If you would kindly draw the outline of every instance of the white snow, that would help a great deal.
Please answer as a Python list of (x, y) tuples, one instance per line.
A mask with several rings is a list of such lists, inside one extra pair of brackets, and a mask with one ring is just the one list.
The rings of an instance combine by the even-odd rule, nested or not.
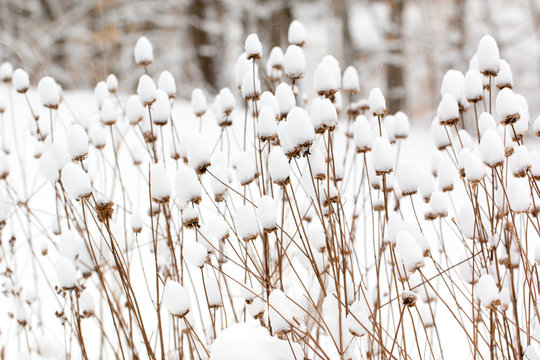
[(269, 299), (269, 303), (270, 307), (269, 312), (270, 323), (272, 327), (272, 330), (276, 333), (285, 333), (289, 332), (292, 328), (293, 321), (293, 317), (290, 300), (286, 296), (284, 292), (278, 289), (274, 289), (270, 294)]
[(69, 197), (78, 200), (82, 198), (87, 197), (92, 193), (92, 189), (89, 176), (81, 167), (73, 163), (69, 162), (62, 167), (61, 176), (61, 180), (66, 191)]
[(199, 117), (203, 115), (204, 115), (207, 110), (207, 101), (205, 96), (202, 90), (197, 88), (192, 91), (191, 101), (191, 105), (193, 113), (197, 116)]
[(59, 88), (56, 82), (53, 78), (49, 76), (45, 76), (39, 81), (38, 86), (38, 92), (41, 104), (45, 107), (50, 108), (57, 108), (59, 104), (60, 100), (60, 95)]
[(13, 72), (12, 81), (13, 85), (17, 92), (21, 93), (25, 93), (29, 88), (30, 84), (29, 76), (27, 72), (22, 69), (18, 68)]
[(198, 172), (204, 172), (204, 168), (211, 163), (210, 149), (208, 149), (208, 145), (206, 139), (202, 135), (198, 134), (194, 134), (188, 140), (187, 157), (189, 166)]
[(408, 116), (402, 111), (398, 111), (394, 116), (394, 120), (393, 127), (394, 136), (398, 139), (404, 139), (410, 136), (410, 125)]
[(186, 202), (196, 202), (200, 201), (201, 197), (201, 186), (198, 179), (197, 175), (193, 169), (183, 164), (179, 164), (179, 167), (175, 177), (175, 183), (176, 197), (182, 207)]
[(277, 127), (276, 116), (273, 111), (271, 107), (265, 104), (261, 109), (258, 118), (257, 129), (259, 138), (262, 140), (268, 140), (277, 137)]
[(241, 240), (247, 241), (252, 240), (256, 238), (258, 234), (258, 230), (257, 219), (253, 206), (249, 205), (242, 205), (237, 208), (235, 220), (236, 229)]
[(112, 99), (108, 98), (103, 101), (101, 109), (101, 118), (103, 122), (104, 125), (111, 125), (115, 124), (118, 118), (119, 113), (116, 105)]
[(7, 62), (3, 62), (0, 66), (0, 80), (3, 82), (9, 82), (12, 80), (13, 70), (13, 66), (11, 63)]
[(500, 68), (499, 72), (495, 78), (495, 82), (496, 86), (500, 89), (507, 87), (512, 88), (513, 86), (513, 77), (511, 68), (508, 62), (502, 59), (500, 61)]
[(210, 357), (213, 360), (251, 360), (255, 359), (262, 360), (287, 360), (302, 359), (303, 355), (302, 349), (298, 343), (279, 339), (269, 335), (267, 329), (260, 326), (257, 321), (245, 322), (232, 324), (219, 333), (211, 348)]
[(235, 161), (236, 169), (236, 174), (239, 181), (241, 185), (248, 185), (252, 181), (253, 181), (256, 175), (256, 166), (254, 157), (252, 152), (240, 152), (236, 157)]
[(91, 316), (95, 314), (96, 308), (94, 298), (90, 290), (86, 289), (80, 294), (79, 301), (79, 308), (83, 315), (86, 316)]
[(478, 45), (477, 52), (477, 58), (479, 70), (482, 74), (487, 75), (495, 75), (499, 72), (500, 64), (500, 59), (498, 46), (494, 38), (490, 35), (484, 35), (480, 41)]
[(438, 106), (437, 111), (437, 117), (441, 125), (453, 125), (459, 121), (459, 107), (457, 102), (453, 96), (449, 94), (444, 94), (442, 99)]
[(528, 211), (531, 202), (530, 195), (530, 190), (528, 180), (524, 178), (509, 178), (507, 186), (506, 191), (507, 196), (510, 207), (513, 211), (517, 213), (524, 212)]
[(277, 87), (275, 93), (275, 98), (279, 106), (279, 112), (282, 117), (286, 117), (290, 110), (296, 105), (296, 100), (292, 88), (288, 84), (284, 83), (280, 83)]
[(454, 69), (451, 69), (447, 71), (442, 80), (440, 90), (441, 96), (448, 94), (452, 95), (456, 102), (460, 101), (464, 95), (465, 87), (465, 78), (462, 72)]
[(67, 130), (66, 135), (66, 141), (67, 147), (73, 161), (74, 160), (80, 159), (88, 154), (88, 136), (82, 126), (78, 124), (74, 124)]
[(104, 100), (108, 98), (109, 98), (109, 93), (106, 82), (105, 81), (101, 81), (96, 84), (96, 85), (94, 89), (94, 97), (98, 106), (99, 109), (101, 109)]
[(251, 34), (246, 38), (244, 48), (245, 46), (245, 52), (248, 59), (258, 59), (261, 57), (262, 53), (262, 45), (257, 35), (258, 34)]
[(479, 182), (484, 178), (485, 174), (485, 168), (480, 157), (477, 153), (471, 153), (468, 157), (465, 163), (465, 167), (464, 168), (467, 179), (471, 182)]
[(151, 173), (151, 193), (152, 199), (158, 202), (166, 202), (169, 200), (171, 193), (171, 185), (166, 169), (160, 164), (153, 164), (150, 169)]
[(138, 84), (137, 90), (137, 94), (142, 104), (146, 106), (151, 104), (155, 101), (156, 97), (156, 90), (157, 92), (156, 86), (154, 82), (148, 75), (145, 74), (140, 77)]
[(500, 299), (499, 292), (495, 280), (490, 274), (485, 274), (480, 277), (476, 286), (477, 294), (481, 302), (484, 307), (491, 307), (500, 303)]
[(229, 88), (224, 88), (220, 90), (219, 94), (220, 98), (220, 102), (219, 104), (221, 111), (225, 114), (230, 114), (233, 110), (235, 106), (236, 102), (233, 94)]
[(118, 89), (118, 81), (117, 77), (114, 74), (110, 74), (107, 76), (106, 83), (108, 91), (112, 93), (116, 93)]
[(293, 147), (310, 145), (313, 141), (315, 137), (315, 133), (308, 113), (302, 108), (294, 106), (288, 113), (286, 123), (287, 127), (287, 131), (289, 139)]
[(284, 67), (285, 73), (289, 78), (294, 79), (298, 79), (303, 77), (305, 71), (306, 63), (303, 51), (301, 48), (295, 45), (290, 45), (287, 49), (284, 56)]
[(483, 98), (483, 83), (482, 76), (479, 71), (473, 69), (469, 69), (465, 75), (465, 95), (468, 101), (473, 102), (477, 102)]
[(288, 40), (291, 45), (295, 45), (300, 46), (304, 45), (306, 38), (306, 31), (303, 25), (300, 21), (296, 20), (293, 20), (290, 25), (288, 31)]
[(163, 293), (162, 302), (163, 306), (173, 315), (177, 316), (181, 318), (185, 316), (190, 310), (190, 300), (189, 295), (182, 285), (176, 281), (168, 279), (165, 285)]
[(403, 261), (407, 270), (412, 273), (424, 266), (424, 261), (422, 251), (421, 249), (412, 235), (406, 231), (402, 231), (397, 234), (396, 246), (396, 250), (399, 255)]
[(278, 46), (274, 46), (271, 50), (269, 55), (268, 58), (268, 64), (271, 69), (276, 70), (282, 70), (284, 65), (284, 54), (282, 49)]
[(351, 66), (348, 66), (345, 70), (343, 74), (342, 81), (342, 89), (344, 92), (353, 93), (358, 93), (360, 90), (359, 80), (358, 73), (355, 67)]
[(152, 63), (154, 59), (153, 54), (153, 50), (152, 45), (148, 39), (144, 35), (137, 40), (134, 49), (134, 57), (135, 61), (138, 65), (142, 65), (146, 66)]
[(145, 110), (141, 102), (140, 98), (136, 95), (132, 95), (127, 98), (125, 106), (126, 116), (130, 124), (135, 125), (139, 123), (143, 118), (145, 114)]
[(388, 140), (384, 137), (378, 137), (373, 140), (372, 154), (372, 158), (373, 164), (377, 173), (390, 173), (393, 169), (395, 158), (395, 151), (390, 144)]
[(526, 176), (526, 172), (530, 169), (531, 165), (531, 159), (527, 147), (523, 145), (518, 146), (514, 147), (514, 153), (510, 156), (509, 161), (510, 167), (513, 174), (517, 177), (522, 177)]
[(482, 159), (488, 166), (493, 167), (501, 165), (504, 160), (504, 145), (501, 139), (495, 130), (491, 129), (487, 129), (483, 134), (481, 139), (480, 146), (480, 150)]
[(168, 121), (170, 116), (171, 110), (171, 106), (168, 94), (164, 90), (158, 89), (156, 92), (156, 100), (151, 108), (152, 119), (153, 123), (159, 126), (165, 125)]
[(263, 196), (259, 201), (256, 213), (260, 224), (262, 228), (266, 231), (272, 231), (277, 229), (277, 209), (276, 204), (273, 198), (269, 196)]
[(173, 75), (168, 71), (164, 71), (160, 73), (158, 80), (158, 88), (166, 92), (170, 99), (171, 98), (175, 98), (176, 96), (177, 91), (175, 79)]
[(268, 160), (270, 174), (272, 179), (274, 183), (280, 183), (284, 182), (289, 179), (290, 174), (289, 163), (281, 147), (274, 147), (271, 151)]
[(63, 257), (59, 257), (56, 262), (55, 267), (56, 265), (56, 270), (59, 286), (64, 289), (73, 289), (77, 284), (77, 272), (73, 260)]
[(418, 189), (418, 180), (417, 176), (418, 170), (414, 164), (407, 164), (399, 166), (396, 176), (399, 186), (403, 195), (410, 195), (416, 193)]
[(508, 88), (503, 88), (498, 94), (496, 98), (496, 106), (497, 114), (502, 121), (507, 119), (508, 117), (512, 117), (519, 116), (520, 108), (516, 96), (512, 90)]
[(208, 252), (206, 248), (199, 242), (191, 240), (186, 240), (184, 243), (183, 253), (183, 257), (186, 262), (190, 265), (194, 267), (201, 268), (203, 267), (206, 261), (208, 256)]
[(335, 78), (334, 73), (331, 67), (326, 62), (322, 62), (315, 68), (314, 79), (314, 88), (317, 93), (322, 94), (333, 92), (337, 91), (338, 87), (337, 79)]
[(369, 102), (370, 111), (373, 116), (384, 116), (386, 113), (386, 102), (384, 97), (380, 89), (378, 88), (374, 88), (370, 91), (368, 100)]
[(490, 113), (486, 112), (484, 112), (479, 116), (478, 121), (479, 131), (481, 136), (487, 131), (485, 130), (491, 129), (495, 130), (497, 125), (493, 117)]
[(258, 75), (258, 71), (255, 71), (255, 75), (253, 75), (253, 71), (249, 70), (244, 76), (241, 86), (242, 94), (243, 98), (247, 100), (257, 99), (261, 93), (261, 83)]
[(370, 151), (372, 147), (374, 138), (368, 119), (364, 115), (360, 115), (356, 118), (353, 129), (353, 134), (357, 152), (363, 152)]

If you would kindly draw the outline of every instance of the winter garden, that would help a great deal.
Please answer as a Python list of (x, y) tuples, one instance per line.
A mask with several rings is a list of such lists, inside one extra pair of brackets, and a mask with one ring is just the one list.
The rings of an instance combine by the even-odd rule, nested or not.
[(93, 94), (63, 91), (53, 77), (39, 75), (40, 81), (32, 85), (23, 64), (1, 64), (0, 114), (2, 150), (0, 154), (1, 220), (0, 262), (2, 294), (1, 358), (40, 359), (192, 359), (230, 360), (379, 359), (539, 359), (540, 313), (538, 309), (540, 248), (540, 160), (536, 136), (540, 136), (540, 121), (530, 116), (526, 97), (514, 92), (511, 65), (501, 58), (495, 38), (483, 36), (466, 69), (448, 70), (440, 86), (440, 102), (429, 130), (411, 127), (405, 112), (387, 113), (385, 96), (380, 89), (361, 89), (357, 70), (329, 55), (319, 61), (308, 87), (305, 82), (306, 62), (316, 61), (304, 56), (306, 28), (294, 20), (288, 30), (289, 47), (268, 49), (254, 33), (248, 36), (234, 68), (235, 82), (213, 95), (194, 88), (190, 103), (176, 97), (178, 83), (167, 69), (155, 69), (152, 43), (143, 35), (133, 46), (133, 71), (141, 75), (131, 94), (120, 93), (114, 73), (96, 84)]

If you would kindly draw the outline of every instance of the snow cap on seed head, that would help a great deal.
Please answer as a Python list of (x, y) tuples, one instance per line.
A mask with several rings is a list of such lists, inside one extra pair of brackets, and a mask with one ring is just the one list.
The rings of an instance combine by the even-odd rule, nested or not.
[(482, 159), (485, 164), (491, 167), (501, 166), (504, 161), (505, 152), (504, 145), (501, 138), (494, 129), (487, 129), (483, 134), (481, 139), (480, 146), (480, 150)]
[(281, 119), (285, 118), (289, 112), (296, 104), (296, 99), (293, 91), (290, 85), (282, 83), (277, 86), (275, 93), (275, 97), (278, 103), (279, 107), (280, 114), (278, 114)]
[(146, 66), (150, 65), (153, 61), (153, 50), (152, 45), (148, 39), (144, 35), (137, 40), (134, 49), (134, 58), (136, 63), (141, 66)]
[(231, 114), (235, 106), (236, 102), (233, 94), (229, 88), (224, 88), (220, 90), (219, 95), (219, 105), (221, 110), (224, 114), (229, 115)]
[(289, 181), (290, 172), (288, 160), (284, 153), (283, 149), (280, 147), (273, 147), (268, 158), (268, 164), (271, 178), (273, 182), (281, 186), (286, 185)]
[(148, 75), (144, 74), (139, 79), (137, 90), (137, 95), (138, 93), (139, 98), (144, 106), (151, 105), (155, 101), (156, 97), (156, 90), (157, 92), (156, 86), (153, 80)]
[(323, 96), (331, 96), (337, 92), (338, 88), (338, 83), (336, 78), (334, 72), (329, 64), (325, 62), (321, 62), (317, 67), (314, 74), (314, 88), (318, 95)]
[(386, 137), (378, 137), (374, 139), (372, 149), (372, 159), (374, 168), (377, 175), (386, 174), (392, 172), (394, 164), (395, 157), (394, 150)]
[(256, 70), (254, 75), (253, 70), (249, 70), (244, 76), (241, 87), (242, 95), (245, 100), (259, 100), (261, 93), (261, 84), (260, 80), (258, 76), (258, 71)]
[(171, 105), (169, 97), (167, 93), (161, 89), (156, 90), (156, 100), (151, 108), (152, 118), (153, 123), (159, 126), (165, 125), (168, 121), (171, 111)]
[(302, 46), (305, 44), (306, 36), (306, 31), (303, 25), (300, 21), (296, 20), (293, 20), (290, 25), (288, 31), (288, 40), (291, 45)]
[(360, 89), (358, 73), (356, 69), (352, 66), (348, 66), (345, 70), (343, 74), (342, 83), (342, 90), (347, 93), (354, 94), (354, 93), (358, 93)]
[(0, 66), (0, 79), (1, 81), (6, 83), (12, 81), (13, 69), (13, 67), (11, 63), (7, 62), (3, 62)]
[(246, 55), (248, 60), (259, 60), (262, 54), (262, 45), (257, 35), (258, 34), (251, 34), (246, 38), (245, 43), (245, 49)]
[(71, 162), (69, 162), (63, 166), (61, 173), (61, 180), (67, 194), (72, 198), (76, 200), (89, 197), (92, 193), (92, 190), (89, 176), (80, 166)]
[(172, 315), (177, 316), (181, 318), (185, 316), (190, 310), (190, 299), (189, 295), (182, 285), (174, 280), (168, 279), (165, 285), (163, 296), (163, 305)]
[(299, 46), (294, 45), (290, 45), (287, 49), (284, 56), (284, 65), (285, 73), (290, 79), (295, 80), (302, 78), (304, 75), (306, 63), (303, 51)]
[(495, 83), (498, 89), (502, 90), (502, 89), (507, 87), (511, 89), (512, 89), (513, 85), (513, 77), (511, 68), (508, 62), (502, 59), (500, 61), (500, 69), (495, 79)]
[(437, 110), (437, 116), (441, 125), (454, 126), (459, 120), (459, 106), (455, 98), (450, 94), (444, 94), (440, 103)]
[(440, 91), (442, 97), (446, 94), (451, 94), (458, 103), (463, 97), (464, 95), (464, 87), (465, 79), (463, 74), (461, 71), (450, 69), (445, 74), (442, 80)]
[(197, 88), (192, 91), (191, 103), (191, 107), (194, 114), (198, 117), (200, 117), (206, 113), (207, 109), (207, 101), (205, 96), (202, 90), (198, 88)]
[(175, 99), (177, 90), (174, 76), (168, 71), (163, 71), (160, 75), (158, 79), (158, 88), (164, 90), (172, 100), (174, 97)]
[(66, 141), (67, 147), (70, 153), (72, 160), (78, 161), (84, 159), (88, 153), (88, 136), (82, 126), (78, 124), (74, 124), (66, 131)]
[(363, 115), (358, 115), (353, 126), (353, 135), (356, 147), (356, 153), (363, 153), (371, 151), (374, 137), (372, 131), (371, 127), (367, 118)]
[(235, 64), (235, 82), (236, 86), (240, 89), (246, 73), (252, 69), (252, 65), (251, 63), (247, 58), (247, 57), (246, 53), (242, 53), (237, 59), (236, 63)]
[(139, 97), (136, 95), (131, 95), (127, 100), (125, 104), (126, 117), (131, 125), (135, 125), (139, 123), (143, 118), (145, 114), (145, 110), (141, 102)]
[(370, 91), (368, 100), (369, 102), (370, 112), (375, 116), (384, 116), (386, 113), (386, 102), (384, 97), (380, 89), (378, 88), (374, 88)]
[(503, 88), (498, 94), (496, 98), (496, 108), (498, 117), (500, 118), (501, 124), (505, 125), (508, 124), (512, 124), (518, 121), (520, 117), (520, 109), (518, 99), (514, 92), (509, 88)]
[(22, 93), (24, 94), (29, 88), (30, 82), (28, 73), (22, 69), (18, 68), (13, 72), (12, 81), (14, 87), (17, 92)]
[(171, 184), (167, 173), (164, 167), (160, 164), (153, 164), (151, 167), (151, 189), (152, 200), (158, 203), (166, 203), (169, 201), (171, 193)]
[(483, 99), (483, 83), (482, 76), (478, 70), (474, 69), (467, 70), (465, 77), (465, 96), (469, 102), (475, 103)]
[(58, 84), (56, 82), (53, 78), (49, 76), (45, 76), (39, 81), (38, 86), (38, 93), (42, 106), (52, 109), (57, 109), (60, 102), (61, 95)]
[(495, 40), (492, 36), (488, 35), (484, 35), (478, 44), (477, 53), (478, 68), (481, 73), (487, 76), (496, 76), (499, 71), (500, 67), (500, 61), (499, 50), (497, 44)]
[(107, 77), (106, 81), (107, 89), (110, 93), (116, 93), (118, 89), (118, 81), (117, 77), (113, 74), (109, 74)]

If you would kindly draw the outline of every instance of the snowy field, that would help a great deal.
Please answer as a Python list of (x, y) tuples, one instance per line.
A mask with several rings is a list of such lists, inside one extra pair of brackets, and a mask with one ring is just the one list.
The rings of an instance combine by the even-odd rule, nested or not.
[[(129, 94), (117, 93), (119, 80), (113, 74), (96, 85), (95, 91), (63, 92), (50, 76), (30, 85), (27, 73), (4, 62), (0, 68), (1, 147), (0, 162), (1, 277), (3, 290), (0, 339), (4, 358), (39, 359), (266, 359), (537, 359), (540, 315), (537, 308), (539, 247), (540, 156), (537, 151), (540, 122), (531, 117), (525, 97), (513, 92), (512, 65), (501, 59), (495, 38), (484, 36), (468, 68), (447, 71), (441, 85), (441, 100), (430, 128), (410, 125), (406, 113), (387, 114), (385, 95), (377, 88), (364, 91), (370, 97), (360, 98), (358, 72), (328, 55), (318, 62), (304, 57), (305, 28), (295, 21), (288, 31), (289, 48), (273, 50), (264, 58), (258, 36), (249, 34), (234, 69), (236, 81), (213, 97), (196, 88), (190, 101), (176, 98), (177, 84), (170, 73), (154, 68), (152, 45), (143, 36), (133, 49), (139, 86)], [(305, 75), (306, 64), (315, 71)]]

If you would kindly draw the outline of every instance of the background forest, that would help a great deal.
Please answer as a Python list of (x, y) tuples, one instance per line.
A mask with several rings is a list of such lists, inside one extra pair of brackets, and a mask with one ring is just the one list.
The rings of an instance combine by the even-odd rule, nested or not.
[[(482, 35), (489, 32), (496, 38), (501, 52), (512, 66), (517, 92), (528, 93), (532, 114), (540, 106), (540, 93), (530, 91), (538, 86), (540, 75), (540, 8), (538, 0), (316, 0), (312, 1), (298, 0), (182, 0), (178, 1), (126, 0), (1, 0), (0, 5), (0, 59), (27, 67), (30, 74), (40, 77), (46, 72), (52, 76), (65, 88), (91, 88), (111, 72), (123, 79), (120, 91), (132, 91), (140, 75), (133, 71), (132, 50), (137, 38), (145, 34), (153, 44), (157, 55), (154, 71), (169, 70), (179, 82), (178, 94), (188, 98), (193, 87), (202, 87), (213, 95), (235, 77), (233, 71), (221, 71), (231, 68), (242, 49), (246, 34), (257, 32), (263, 44), (263, 51), (266, 55), (272, 46), (279, 45), (286, 50), (288, 25), (294, 18), (302, 21), (308, 32), (307, 45), (304, 50), (307, 58), (319, 59), (331, 53), (340, 61), (342, 69), (353, 64), (359, 71), (363, 97), (373, 86), (381, 86), (386, 95), (390, 114), (402, 109), (410, 114), (413, 122), (431, 120), (431, 112), (439, 99), (439, 83), (448, 68), (465, 69)], [(302, 86), (311, 86), (312, 80), (308, 77)]]

